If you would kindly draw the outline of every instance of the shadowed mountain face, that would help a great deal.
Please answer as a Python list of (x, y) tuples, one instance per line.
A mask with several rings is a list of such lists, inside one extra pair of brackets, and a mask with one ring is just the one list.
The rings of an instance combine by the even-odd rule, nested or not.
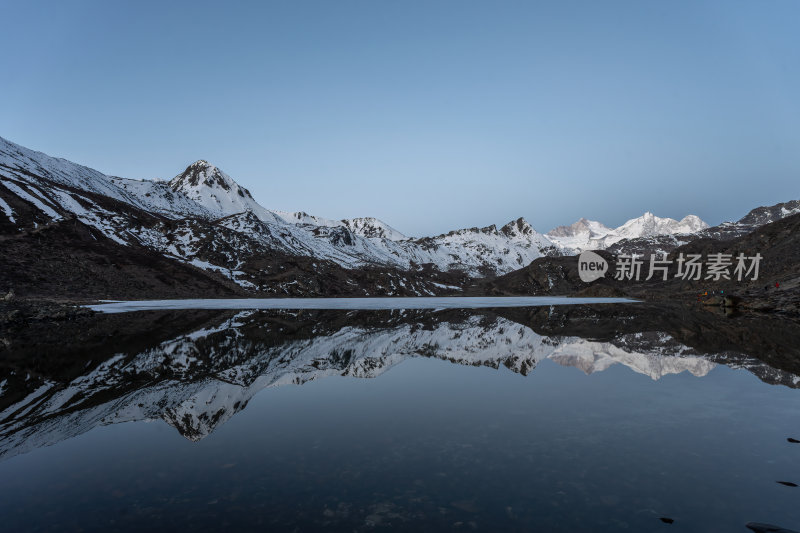
[(298, 385), (332, 376), (375, 378), (409, 358), (435, 358), (461, 365), (506, 368), (527, 377), (545, 359), (592, 374), (618, 364), (656, 380), (683, 371), (702, 378), (718, 365), (747, 369), (765, 383), (800, 388), (800, 349), (797, 344), (800, 328), (797, 323), (749, 317), (731, 317), (709, 312), (690, 312), (683, 308), (616, 305), (440, 311), (203, 311), (147, 312), (95, 316), (57, 325), (31, 323), (0, 332), (0, 457), (7, 458), (81, 434), (97, 426), (139, 420), (163, 419), (190, 440), (201, 440), (243, 408), (261, 390), (279, 385)]

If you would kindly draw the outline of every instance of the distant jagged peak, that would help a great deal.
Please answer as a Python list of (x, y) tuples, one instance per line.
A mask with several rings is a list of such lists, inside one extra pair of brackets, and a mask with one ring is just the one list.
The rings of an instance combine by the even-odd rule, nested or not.
[(590, 220), (582, 216), (582, 218), (570, 225), (559, 226), (547, 233), (547, 236), (554, 237), (573, 237), (580, 234), (587, 234), (591, 237), (600, 237), (609, 233), (612, 229), (597, 221)]
[(679, 222), (683, 224), (684, 223), (707, 224), (701, 219), (698, 216), (689, 214), (682, 218)]

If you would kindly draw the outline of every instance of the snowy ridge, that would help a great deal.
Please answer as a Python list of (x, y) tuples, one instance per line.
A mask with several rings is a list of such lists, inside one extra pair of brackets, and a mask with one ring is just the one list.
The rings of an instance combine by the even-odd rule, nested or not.
[(354, 234), (369, 238), (378, 239), (387, 239), (393, 241), (404, 240), (408, 238), (405, 235), (378, 219), (373, 217), (361, 217), (350, 219), (342, 219), (342, 224), (352, 231)]
[(29, 176), (34, 178), (38, 176), (59, 184), (77, 187), (84, 190), (96, 192), (113, 197), (119, 197), (120, 192), (109, 180), (107, 176), (95, 170), (71, 162), (64, 159), (51, 157), (45, 154), (25, 148), (0, 137), (0, 168), (12, 176), (24, 181)]
[(404, 240), (409, 239), (405, 235), (377, 218), (371, 217), (364, 217), (349, 219), (335, 220), (314, 216), (304, 212), (295, 212), (273, 211), (274, 214), (284, 221), (289, 223), (328, 227), (345, 227), (350, 230), (353, 234), (369, 238), (386, 239), (394, 241)]
[(295, 224), (304, 224), (316, 226), (322, 226), (333, 227), (343, 225), (341, 221), (314, 216), (302, 211), (296, 212), (272, 211), (285, 222)]
[(419, 239), (412, 242), (421, 249), (413, 255), (416, 263), (432, 263), (442, 270), (447, 270), (463, 268), (472, 273), (479, 273), (482, 266), (503, 273), (527, 266), (533, 260), (546, 254), (552, 243), (548, 238), (534, 230), (525, 220), (520, 218), (507, 224), (500, 229), (493, 225), (482, 228), (472, 228), (453, 231), (447, 234)]
[(202, 206), (184, 194), (174, 192), (167, 181), (142, 180), (114, 177), (109, 178), (113, 184), (125, 191), (133, 194), (144, 207), (148, 211), (161, 214), (169, 218), (199, 217), (206, 218), (213, 218), (213, 214)]

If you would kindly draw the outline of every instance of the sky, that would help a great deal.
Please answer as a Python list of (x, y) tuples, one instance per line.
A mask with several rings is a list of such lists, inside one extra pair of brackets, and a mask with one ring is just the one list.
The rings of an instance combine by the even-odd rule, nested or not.
[(741, 217), (751, 208), (800, 198), (800, 1), (676, 1), (586, 2), (440, 1), (122, 2), (0, 2), (4, 21), (0, 39), (0, 137), (116, 175), (134, 178), (171, 178), (195, 160), (206, 159), (228, 173), (268, 209), (302, 211), (329, 218), (376, 216), (408, 235), (437, 234), (458, 228), (502, 224), (523, 215), (539, 232), (586, 217), (614, 227), (647, 211), (676, 219), (693, 213), (712, 224)]

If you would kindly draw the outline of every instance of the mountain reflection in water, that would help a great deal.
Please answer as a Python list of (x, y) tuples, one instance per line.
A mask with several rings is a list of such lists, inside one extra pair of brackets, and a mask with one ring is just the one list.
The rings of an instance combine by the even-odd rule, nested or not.
[(0, 524), (7, 531), (373, 531), (377, 530), (428, 531), (459, 530), (520, 531), (743, 531), (747, 522), (765, 522), (800, 530), (797, 493), (800, 429), (798, 324), (773, 317), (734, 316), (638, 303), (490, 309), (388, 310), (166, 310), (102, 315), (58, 323), (30, 322), (0, 332)]
[(718, 365), (746, 369), (766, 383), (794, 388), (799, 387), (798, 325), (765, 318), (729, 318), (712, 313), (625, 305), (502, 309), (347, 311), (342, 310), (156, 311), (96, 316), (88, 328), (85, 323), (30, 327), (6, 337), (0, 379), (0, 460), (77, 436), (97, 426), (131, 421), (161, 419), (192, 441), (203, 439), (241, 410), (262, 389), (279, 385), (297, 385), (332, 376), (375, 378), (409, 358), (435, 358), (461, 365), (504, 368), (527, 377), (545, 359), (592, 374), (618, 364), (656, 380), (666, 375), (686, 372), (702, 378)]

